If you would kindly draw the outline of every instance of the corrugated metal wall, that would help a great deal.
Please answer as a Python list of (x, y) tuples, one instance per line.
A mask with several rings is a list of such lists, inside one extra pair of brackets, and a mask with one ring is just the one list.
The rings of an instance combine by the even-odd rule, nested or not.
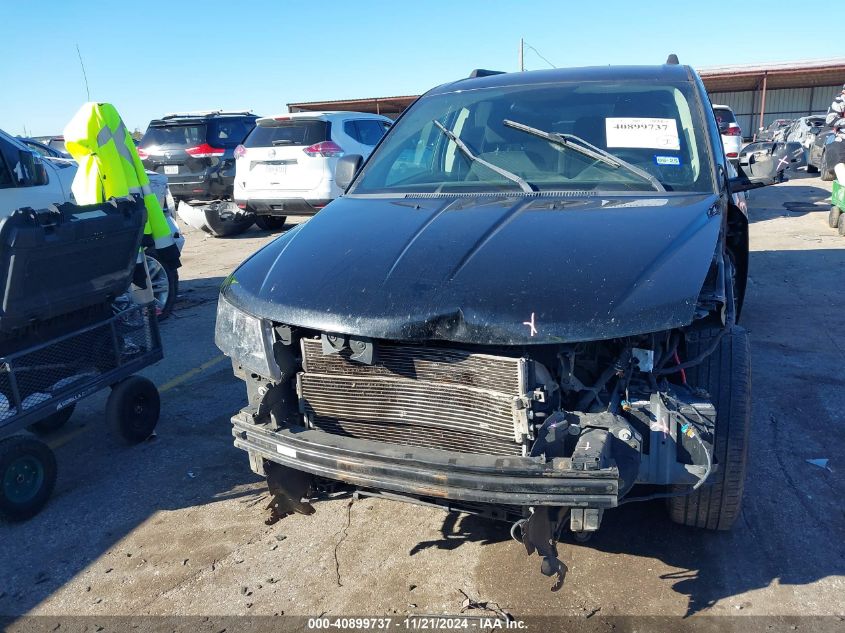
[[(833, 99), (842, 89), (841, 85), (806, 88), (775, 89), (767, 91), (764, 118), (764, 127), (769, 125), (774, 119), (781, 118), (793, 119), (812, 114), (825, 114)], [(711, 102), (715, 104), (728, 105), (734, 111), (745, 138), (750, 138), (758, 126), (761, 96), (760, 91), (741, 91), (737, 92), (718, 92), (710, 93)]]

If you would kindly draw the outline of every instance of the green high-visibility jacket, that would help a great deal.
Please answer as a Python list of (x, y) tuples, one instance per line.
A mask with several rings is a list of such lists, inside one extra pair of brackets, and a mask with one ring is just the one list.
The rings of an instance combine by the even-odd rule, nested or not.
[(108, 103), (89, 102), (84, 104), (65, 127), (64, 136), (66, 149), (80, 165), (72, 184), (72, 190), (78, 204), (97, 204), (114, 197), (123, 197), (132, 194), (142, 194), (147, 212), (145, 234), (152, 237), (157, 251), (173, 256), (178, 260), (178, 250), (160, 204), (150, 186), (149, 181), (132, 139), (115, 107)]

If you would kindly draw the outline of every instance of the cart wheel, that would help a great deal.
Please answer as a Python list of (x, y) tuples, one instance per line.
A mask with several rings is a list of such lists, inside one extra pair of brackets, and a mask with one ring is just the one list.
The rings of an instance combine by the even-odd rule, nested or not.
[(50, 497), (56, 481), (56, 462), (54, 454), (44, 442), (28, 436), (13, 436), (0, 441), (0, 516), (11, 521), (21, 521), (32, 517), (42, 509)]
[(132, 376), (114, 385), (106, 406), (106, 418), (109, 425), (123, 440), (130, 444), (136, 444), (148, 438), (152, 433), (158, 421), (160, 412), (160, 398), (156, 386), (148, 379), (138, 376)]
[(39, 435), (45, 435), (56, 431), (63, 427), (70, 419), (75, 409), (75, 404), (72, 404), (29, 426), (29, 430)]

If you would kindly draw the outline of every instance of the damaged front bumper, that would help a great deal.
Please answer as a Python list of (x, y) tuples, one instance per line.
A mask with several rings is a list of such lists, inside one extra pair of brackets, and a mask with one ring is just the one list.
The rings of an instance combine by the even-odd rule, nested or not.
[(526, 507), (542, 506), (605, 509), (617, 506), (620, 487), (619, 472), (615, 465), (592, 470), (574, 469), (571, 458), (516, 457), (459, 453), (350, 438), (304, 428), (271, 429), (254, 423), (251, 410), (245, 409), (232, 418), (235, 446), (248, 452), (253, 470), (262, 474), (264, 460), (324, 478), (341, 481), (363, 489), (383, 490), (415, 497), (446, 499), (450, 501)]

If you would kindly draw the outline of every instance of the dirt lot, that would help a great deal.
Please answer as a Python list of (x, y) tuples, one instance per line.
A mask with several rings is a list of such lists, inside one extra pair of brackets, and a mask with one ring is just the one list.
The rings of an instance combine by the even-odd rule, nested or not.
[[(522, 546), (510, 540), (506, 525), (388, 501), (335, 499), (318, 503), (314, 517), (293, 516), (266, 527), (264, 486), (248, 469), (246, 455), (232, 447), (229, 417), (245, 403), (244, 389), (212, 342), (216, 295), (219, 282), (236, 264), (275, 236), (253, 229), (238, 238), (218, 240), (190, 232), (183, 260), (181, 297), (173, 317), (162, 325), (167, 359), (146, 373), (161, 387), (163, 410), (157, 438), (127, 449), (102, 431), (103, 396), (82, 403), (69, 425), (49, 441), (58, 455), (60, 474), (54, 497), (42, 514), (25, 524), (0, 526), (0, 614), (365, 614), (458, 613), (465, 597), (494, 602), (516, 617), (534, 614), (600, 615), (689, 614), (772, 615), (845, 614), (845, 376), (845, 302), (842, 297), (845, 240), (826, 226), (828, 183), (801, 175), (790, 182), (755, 193), (751, 201), (752, 260), (748, 299), (741, 320), (753, 336), (754, 408), (750, 467), (742, 519), (732, 533), (704, 533), (671, 525), (661, 503), (627, 506), (608, 513), (600, 533), (587, 544), (564, 542), (560, 555), (570, 569), (563, 590), (551, 594), (549, 580), (539, 574), (539, 559), (526, 557)], [(807, 463), (813, 458), (829, 458), (830, 471)]]

